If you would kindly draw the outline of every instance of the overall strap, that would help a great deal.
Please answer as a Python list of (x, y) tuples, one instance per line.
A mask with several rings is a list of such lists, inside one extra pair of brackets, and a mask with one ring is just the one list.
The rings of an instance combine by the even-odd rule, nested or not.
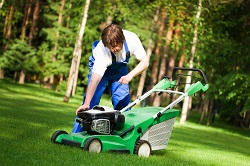
[(95, 47), (96, 47), (100, 40), (95, 40), (92, 44), (92, 52)]
[[(100, 41), (101, 40), (95, 40), (92, 44), (92, 53), (94, 49)], [(111, 51), (112, 59), (112, 63), (115, 63), (116, 61), (116, 57)], [(93, 53), (92, 55), (93, 60), (94, 58)]]
[(97, 40), (93, 42), (92, 45), (92, 54), (89, 58), (89, 69), (92, 70), (95, 60), (93, 53), (93, 51), (99, 42), (99, 40)]
[(116, 57), (113, 52), (110, 51), (112, 56), (112, 64), (115, 63), (116, 63)]
[(126, 54), (126, 58), (125, 62), (128, 63), (130, 56), (130, 52), (128, 48), (128, 46), (126, 40), (124, 40), (124, 45)]

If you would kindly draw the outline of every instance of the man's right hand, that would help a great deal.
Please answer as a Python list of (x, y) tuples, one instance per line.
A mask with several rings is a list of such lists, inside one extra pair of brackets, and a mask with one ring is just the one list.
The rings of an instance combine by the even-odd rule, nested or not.
[(76, 116), (78, 112), (81, 111), (86, 111), (91, 107), (89, 105), (85, 104), (84, 104), (79, 107), (78, 108), (76, 111)]

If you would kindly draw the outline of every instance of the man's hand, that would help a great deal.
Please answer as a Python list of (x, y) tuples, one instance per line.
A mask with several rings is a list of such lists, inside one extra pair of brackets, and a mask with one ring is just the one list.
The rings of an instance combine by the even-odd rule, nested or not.
[(76, 116), (78, 112), (81, 111), (87, 111), (89, 109), (89, 105), (85, 104), (84, 104), (79, 107), (78, 108), (76, 111)]
[(131, 80), (133, 77), (128, 74), (126, 75), (121, 77), (118, 82), (122, 84), (128, 84)]

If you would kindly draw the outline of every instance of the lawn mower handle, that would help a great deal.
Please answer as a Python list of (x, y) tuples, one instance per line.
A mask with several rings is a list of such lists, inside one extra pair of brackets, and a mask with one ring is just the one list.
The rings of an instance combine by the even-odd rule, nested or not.
[(202, 70), (194, 68), (187, 68), (179, 67), (175, 67), (172, 74), (172, 79), (175, 80), (176, 78), (175, 79), (176, 75), (176, 71), (178, 70), (182, 70), (189, 71), (199, 72), (200, 74), (203, 78), (205, 82), (205, 84), (209, 84), (208, 83), (206, 76)]

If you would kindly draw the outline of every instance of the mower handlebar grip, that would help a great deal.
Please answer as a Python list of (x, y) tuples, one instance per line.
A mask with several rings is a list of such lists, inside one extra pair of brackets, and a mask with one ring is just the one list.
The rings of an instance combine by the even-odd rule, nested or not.
[(204, 81), (205, 81), (205, 84), (208, 84), (208, 82), (207, 78), (205, 74), (202, 70), (195, 68), (187, 68), (179, 67), (175, 67), (172, 74), (172, 79), (175, 80), (176, 75), (176, 71), (181, 70), (190, 71), (199, 72), (201, 76), (202, 76)]

